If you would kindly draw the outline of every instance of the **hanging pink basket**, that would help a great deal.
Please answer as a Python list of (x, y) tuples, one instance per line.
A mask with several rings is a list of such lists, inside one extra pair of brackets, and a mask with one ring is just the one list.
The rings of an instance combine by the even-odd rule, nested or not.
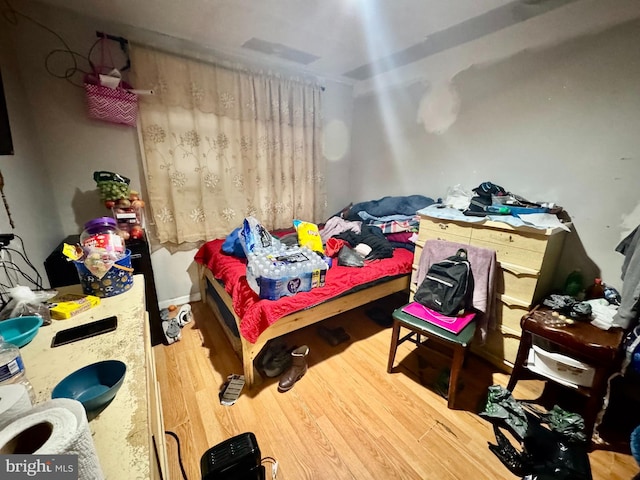
[[(87, 75), (84, 84), (87, 101), (88, 115), (91, 118), (113, 123), (131, 126), (136, 126), (137, 115), (138, 111), (138, 98), (136, 94), (128, 92), (124, 88), (120, 87), (114, 89), (96, 84), (94, 75)], [(121, 83), (127, 88), (127, 84)]]

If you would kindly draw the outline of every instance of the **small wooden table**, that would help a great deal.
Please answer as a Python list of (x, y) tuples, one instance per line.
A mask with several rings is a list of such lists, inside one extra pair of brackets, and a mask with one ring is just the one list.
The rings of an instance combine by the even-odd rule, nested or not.
[(619, 328), (604, 330), (598, 328), (585, 321), (576, 321), (571, 325), (557, 327), (549, 325), (548, 321), (553, 319), (553, 310), (543, 306), (537, 306), (521, 319), (522, 336), (516, 359), (507, 389), (512, 392), (519, 380), (530, 377), (554, 381), (551, 377), (543, 376), (527, 368), (527, 361), (530, 350), (533, 344), (534, 335), (543, 339), (560, 348), (565, 355), (594, 367), (595, 373), (591, 387), (577, 386), (573, 387), (576, 391), (588, 398), (583, 414), (585, 422), (585, 434), (589, 440), (592, 436), (597, 417), (602, 407), (607, 390), (607, 379), (620, 368), (621, 354), (620, 346), (625, 332)]

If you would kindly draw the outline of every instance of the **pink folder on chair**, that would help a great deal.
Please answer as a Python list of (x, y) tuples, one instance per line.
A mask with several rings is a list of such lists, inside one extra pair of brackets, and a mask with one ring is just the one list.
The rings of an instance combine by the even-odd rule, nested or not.
[(475, 312), (469, 312), (463, 316), (455, 317), (446, 316), (435, 311), (417, 302), (412, 302), (402, 308), (402, 311), (422, 320), (426, 321), (457, 335), (461, 331), (472, 321), (475, 316)]

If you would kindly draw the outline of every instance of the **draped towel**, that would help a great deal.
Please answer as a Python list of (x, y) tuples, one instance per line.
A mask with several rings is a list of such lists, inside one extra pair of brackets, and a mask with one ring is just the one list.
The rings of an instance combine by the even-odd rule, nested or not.
[(488, 328), (496, 328), (495, 321), (494, 297), (497, 268), (496, 252), (489, 249), (441, 240), (426, 240), (420, 259), (416, 277), (418, 286), (421, 284), (430, 266), (435, 263), (454, 255), (461, 248), (466, 249), (474, 278), (473, 307), (481, 314), (476, 317), (478, 327), (476, 331), (476, 339), (483, 344), (486, 340)]

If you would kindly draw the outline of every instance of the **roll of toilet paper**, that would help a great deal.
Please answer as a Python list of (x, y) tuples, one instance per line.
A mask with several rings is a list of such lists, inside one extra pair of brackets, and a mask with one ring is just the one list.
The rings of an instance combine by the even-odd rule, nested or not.
[(0, 431), (0, 451), (8, 455), (16, 451), (41, 455), (73, 454), (78, 455), (78, 480), (105, 480), (93, 442), (84, 408), (81, 403), (75, 400), (59, 398), (39, 404), (24, 413)]
[(12, 384), (10, 385), (4, 385), (0, 386), (0, 430), (27, 411), (31, 409), (32, 405), (27, 388), (21, 384)]

